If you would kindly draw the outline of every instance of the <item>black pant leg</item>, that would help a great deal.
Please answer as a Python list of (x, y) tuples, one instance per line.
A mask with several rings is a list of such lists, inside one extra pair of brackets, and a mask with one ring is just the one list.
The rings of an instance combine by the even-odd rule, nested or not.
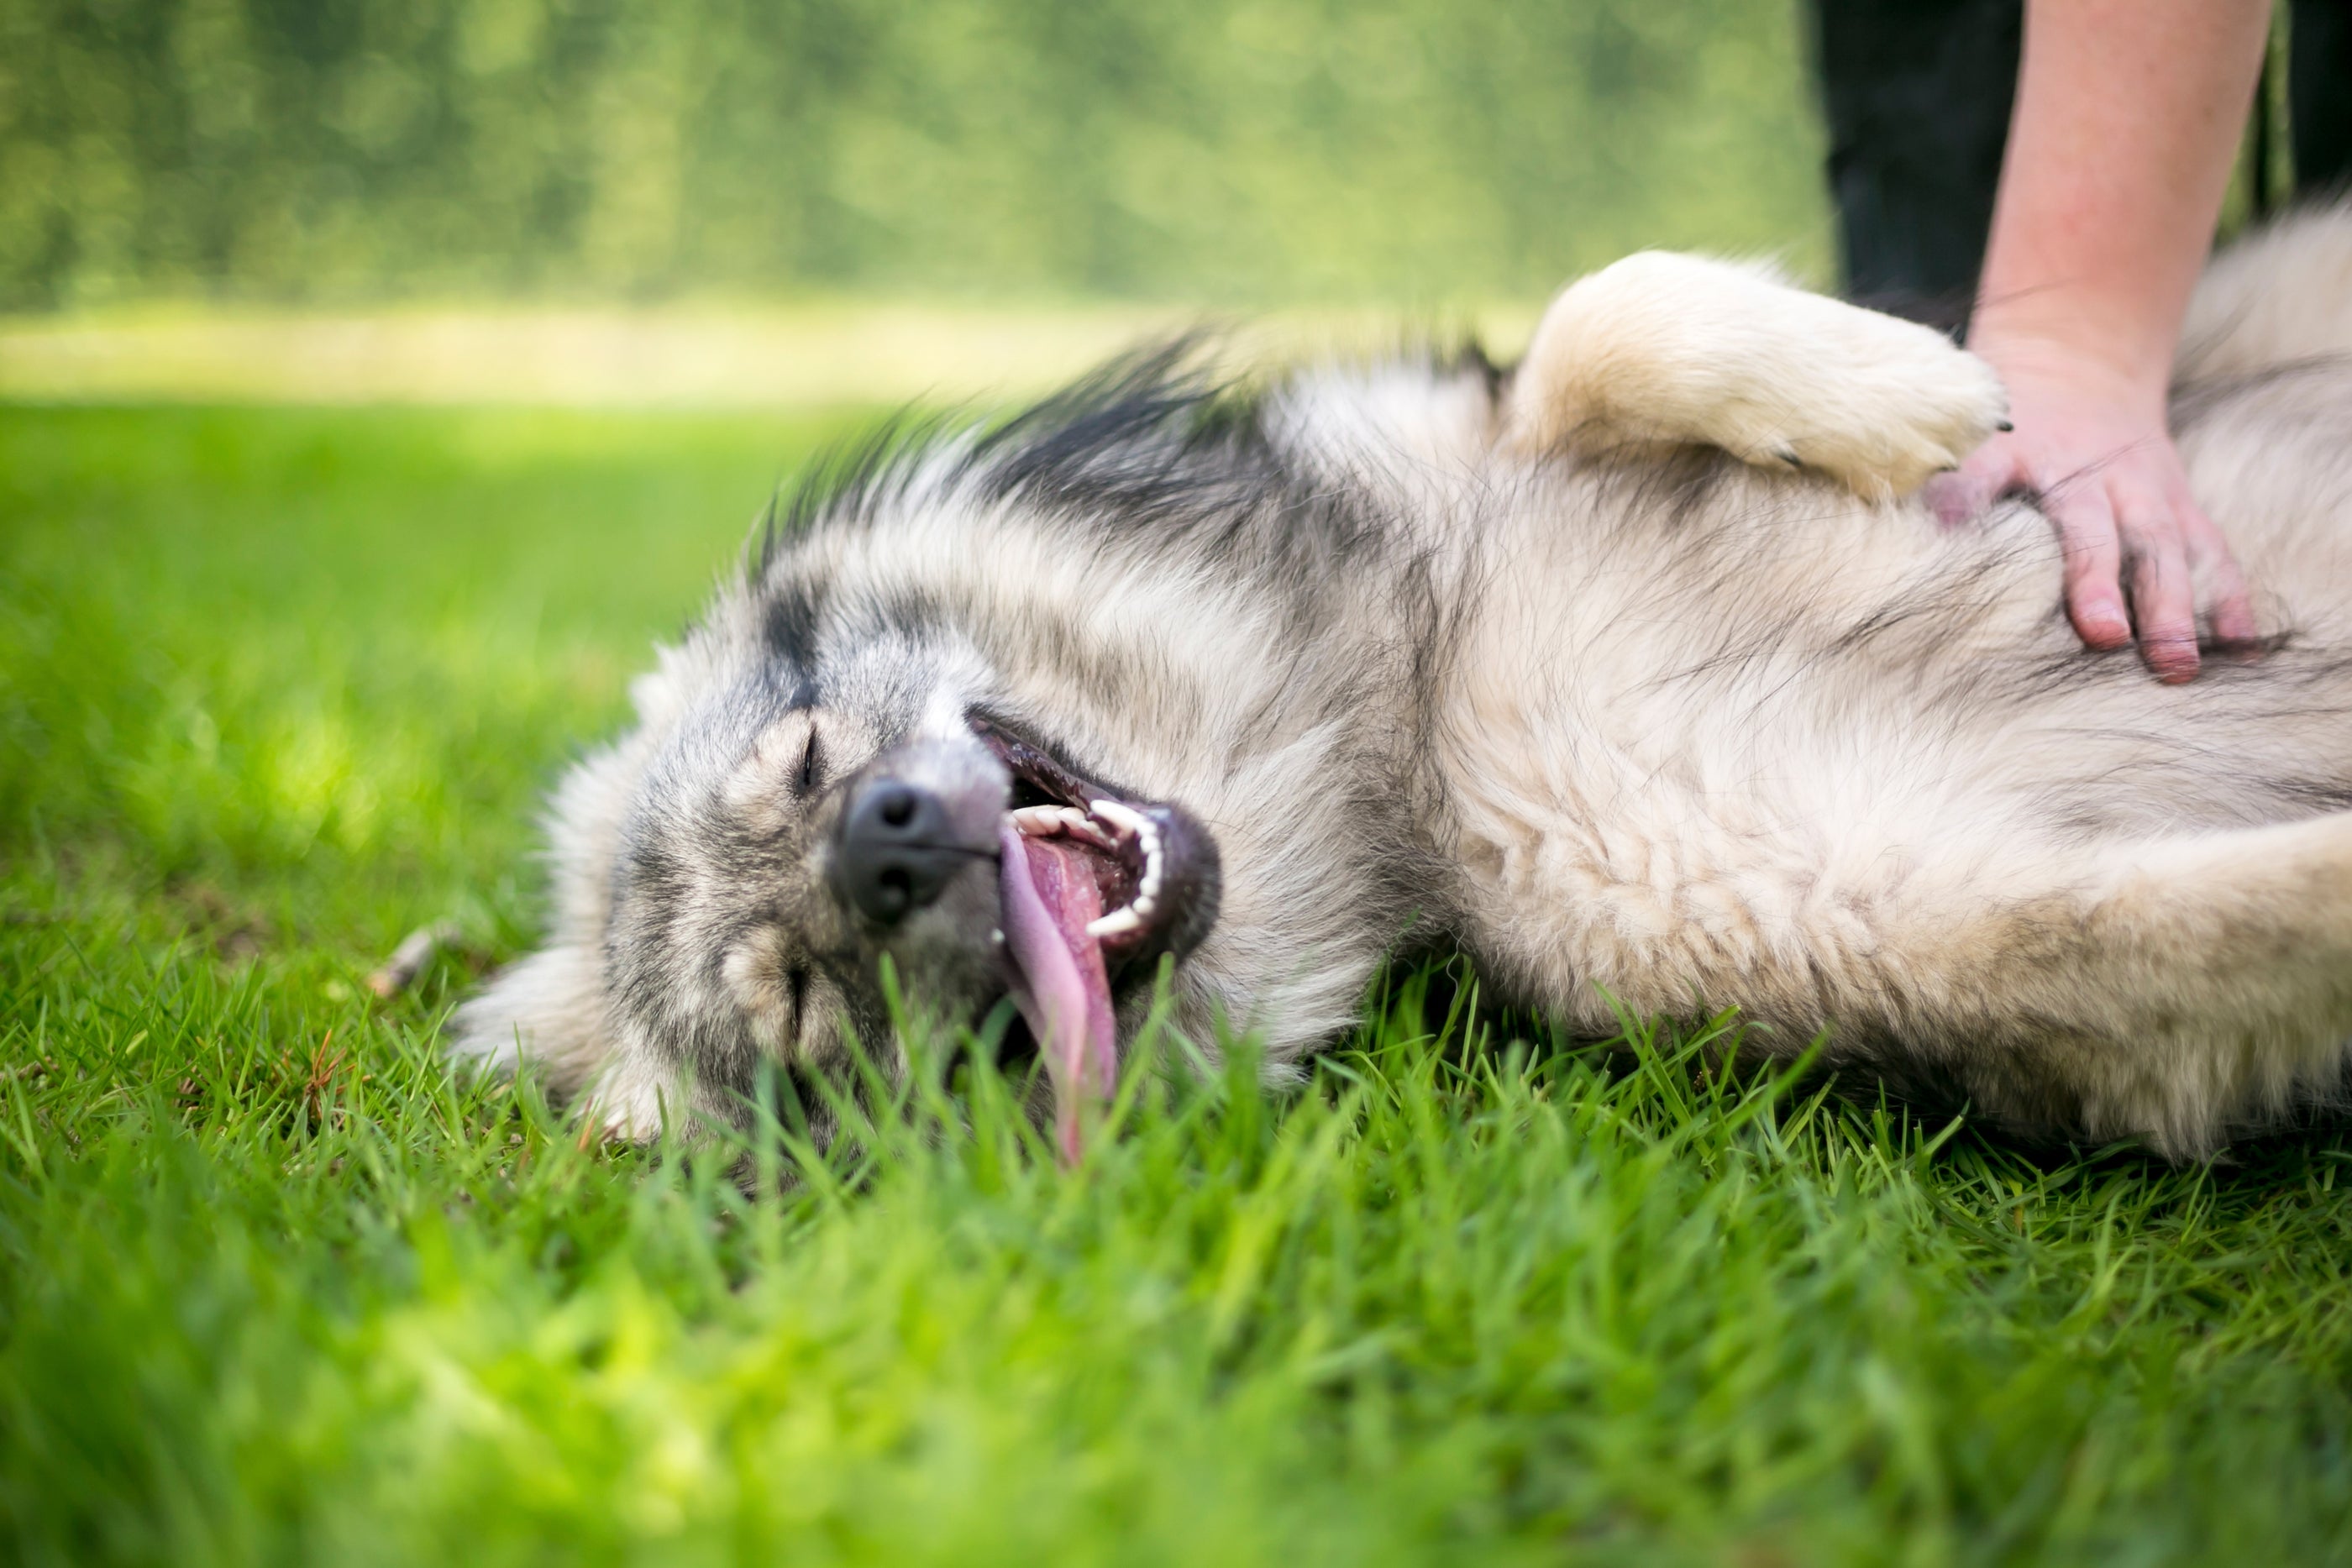
[(2352, 0), (2293, 0), (2290, 19), (2287, 66), (2290, 126), (2297, 186), (2305, 193), (2344, 188), (2352, 173)]
[(1851, 298), (1950, 327), (1966, 319), (1987, 242), (2016, 81), (2021, 40), (2022, 0), (1813, 0), (1814, 42), (1830, 141), (1828, 174), (1841, 222), (1846, 287)]

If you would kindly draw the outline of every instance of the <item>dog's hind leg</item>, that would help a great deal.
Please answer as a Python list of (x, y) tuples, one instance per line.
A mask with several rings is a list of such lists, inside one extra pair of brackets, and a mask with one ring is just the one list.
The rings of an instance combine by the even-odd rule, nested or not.
[(1600, 840), (1570, 829), (1535, 833), (1484, 857), (1471, 946), (1500, 983), (1580, 1030), (1607, 1032), (1620, 1004), (1636, 1017), (1704, 1015), (1736, 1008), (1750, 1024), (1749, 1049), (1791, 1056), (1826, 1031), (1830, 1059), (1894, 1081), (1952, 1088), (1995, 1121), (2066, 1138), (2143, 1137), (2169, 1157), (2198, 1157), (2335, 1079), (2352, 1030), (2352, 812), (2274, 826), (2060, 847), (2034, 836), (1858, 841), (1823, 860), (1760, 860), (1732, 846), (1715, 855), (1619, 831)]
[(1714, 445), (1759, 466), (1816, 469), (1872, 499), (1905, 495), (1961, 459), (2003, 423), (2006, 397), (1989, 366), (1929, 329), (1796, 288), (1762, 267), (1651, 251), (1632, 256), (1569, 287), (1549, 308), (1506, 396), (1504, 439), (1526, 453), (1675, 444)]
[(2278, 1115), (2305, 1090), (2334, 1088), (2352, 1030), (2352, 813), (2298, 822), (2098, 849), (2069, 882), (2033, 892), (1992, 883), (1939, 888), (1932, 873), (1870, 918), (1873, 949), (1813, 977), (1831, 982), (1830, 1012), (1862, 1020), (1894, 1049), (1925, 1058), (1961, 1082), (1982, 1108), (2016, 1121), (2100, 1137), (2140, 1135), (2174, 1158), (2210, 1154), (2229, 1133)]

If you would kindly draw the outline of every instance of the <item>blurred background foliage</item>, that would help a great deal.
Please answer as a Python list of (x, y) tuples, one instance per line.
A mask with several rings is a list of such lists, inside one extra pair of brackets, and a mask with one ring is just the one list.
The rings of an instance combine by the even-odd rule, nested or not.
[(1264, 303), (1535, 298), (1570, 273), (1648, 243), (1772, 250), (1819, 274), (1830, 252), (1799, 9), (1786, 0), (0, 0), (0, 309), (37, 310), (156, 298), (331, 304), (430, 297), (648, 301), (687, 296), (915, 295), (993, 299), (1092, 298)]

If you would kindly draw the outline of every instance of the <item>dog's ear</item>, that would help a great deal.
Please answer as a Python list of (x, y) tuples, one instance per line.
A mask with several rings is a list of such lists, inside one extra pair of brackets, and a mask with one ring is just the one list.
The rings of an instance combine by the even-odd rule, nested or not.
[(1763, 468), (1820, 471), (1869, 499), (1906, 495), (1961, 459), (2004, 422), (2006, 396), (1990, 367), (1933, 329), (1795, 288), (1767, 267), (1646, 251), (1572, 284), (1550, 304), (1505, 396), (1503, 439), (1527, 455), (1671, 445), (1712, 445)]

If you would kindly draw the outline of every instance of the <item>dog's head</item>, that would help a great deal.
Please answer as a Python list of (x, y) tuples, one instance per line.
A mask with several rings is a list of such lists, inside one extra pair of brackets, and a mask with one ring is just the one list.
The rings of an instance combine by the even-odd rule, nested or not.
[(1163, 957), (1188, 956), (1216, 919), (1220, 868), (1213, 838), (1181, 805), (1089, 770), (1049, 733), (992, 712), (954, 677), (962, 659), (936, 659), (921, 644), (891, 635), (798, 670), (771, 666), (708, 704), (665, 743), (627, 816), (614, 859), (605, 956), (613, 1028), (625, 1038), (679, 1052), (694, 1072), (740, 1084), (757, 1056), (822, 1071), (858, 1041), (891, 1058), (885, 959), (909, 997), (950, 1024), (978, 1024), (1008, 1000), (1011, 1052), (1041, 1056), (1056, 1092), (1061, 1145), (1075, 1156), (1081, 1097), (1108, 1095), (1118, 1078), (1121, 1007), (1146, 988)]
[(533, 1058), (615, 1133), (644, 1137), (683, 1111), (739, 1115), (762, 1059), (791, 1073), (849, 1072), (853, 1049), (898, 1067), (885, 967), (925, 1014), (950, 1025), (980, 1025), (1010, 1003), (1003, 1039), (1008, 1059), (1041, 1058), (1054, 1092), (1062, 1149), (1076, 1154), (1081, 1101), (1108, 1094), (1163, 958), (1185, 959), (1215, 925), (1222, 883), (1216, 841), (1187, 807), (1105, 764), (1056, 720), (1048, 682), (1014, 680), (950, 618), (844, 591), (823, 544), (766, 561), (636, 688), (640, 727), (616, 747), (582, 763), (554, 802), (558, 914), (554, 942), (498, 979), (460, 1018), (461, 1051), (494, 1059)]
[(894, 445), (810, 486), (698, 624), (637, 685), (635, 729), (575, 767), (551, 802), (554, 918), (544, 946), (502, 974), (458, 1019), (458, 1053), (508, 1064), (525, 1059), (614, 1132), (644, 1138), (680, 1113), (739, 1119), (764, 1063), (792, 1075), (846, 1071), (853, 1039), (872, 1061), (898, 1061), (887, 974), (917, 1009), (952, 1026), (1006, 1017), (1012, 1049), (1035, 1048), (1050, 1072), (1066, 1148), (1082, 1098), (1108, 1092), (1161, 971), (1174, 962), (1171, 1024), (1204, 1051), (1229, 1028), (1253, 1033), (1273, 1071), (1353, 1020), (1374, 966), (1438, 888), (1415, 839), (1392, 737), (1407, 728), (1423, 595), (1378, 593), (1379, 572), (1412, 558), (1319, 471), (1295, 472), (1255, 421), (1170, 382), (1164, 358), (989, 433)]

